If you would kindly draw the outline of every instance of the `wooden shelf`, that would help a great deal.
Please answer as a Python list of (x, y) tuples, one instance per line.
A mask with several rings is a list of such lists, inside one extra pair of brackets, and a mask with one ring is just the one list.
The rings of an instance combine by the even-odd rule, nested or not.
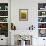
[(7, 22), (0, 22), (1, 23), (9, 23)]
[(46, 23), (46, 22), (37, 22), (40, 23)]
[(1, 11), (9, 11), (7, 10), (0, 10)]
[(44, 16), (37, 16), (40, 17), (46, 17), (46, 15), (42, 15)]
[(46, 13), (46, 10), (37, 10), (40, 11), (45, 11)]
[(40, 29), (46, 29), (46, 28), (37, 28)]
[[(5, 37), (8, 37), (8, 24), (9, 22), (8, 22), (8, 3), (0, 3), (0, 30), (2, 30), (2, 31), (0, 31), (0, 35), (5, 35)], [(3, 32), (3, 33), (2, 32)], [(2, 33), (2, 34), (1, 33)]]
[(7, 16), (0, 16), (1, 17), (9, 17)]

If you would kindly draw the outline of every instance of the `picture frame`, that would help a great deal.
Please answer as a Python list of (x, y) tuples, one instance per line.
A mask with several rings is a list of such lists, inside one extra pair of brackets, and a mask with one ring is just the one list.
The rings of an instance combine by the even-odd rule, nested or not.
[(22, 21), (28, 21), (28, 9), (19, 9), (19, 20)]

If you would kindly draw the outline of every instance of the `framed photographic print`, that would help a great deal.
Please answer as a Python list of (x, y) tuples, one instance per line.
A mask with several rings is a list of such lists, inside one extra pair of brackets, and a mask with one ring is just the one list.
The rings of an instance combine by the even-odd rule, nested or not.
[(28, 9), (19, 9), (19, 20), (22, 21), (28, 21)]

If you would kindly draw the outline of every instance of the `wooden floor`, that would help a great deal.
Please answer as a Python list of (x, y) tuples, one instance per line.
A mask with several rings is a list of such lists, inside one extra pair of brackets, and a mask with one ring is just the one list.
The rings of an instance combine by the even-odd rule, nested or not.
[(0, 45), (1, 46), (9, 46), (7, 45)]

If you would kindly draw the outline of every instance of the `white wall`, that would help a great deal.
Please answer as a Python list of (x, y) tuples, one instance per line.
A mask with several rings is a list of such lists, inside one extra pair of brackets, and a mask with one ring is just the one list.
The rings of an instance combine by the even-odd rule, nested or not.
[[(11, 0), (11, 22), (14, 23), (15, 26), (16, 26), (17, 30), (28, 30), (29, 26), (30, 26), (33, 24), (35, 26), (35, 31), (34, 32), (35, 32), (35, 34), (33, 33), (33, 36), (37, 36), (36, 38), (35, 37), (33, 38), (33, 46), (41, 46), (39, 45), (41, 43), (43, 44), (43, 38), (38, 38), (38, 30), (37, 30), (37, 27), (38, 27), (38, 18), (37, 18), (38, 17), (38, 3), (46, 3), (46, 0)], [(19, 9), (28, 9), (28, 21), (19, 21)], [(42, 40), (41, 40), (42, 39)], [(38, 43), (39, 43), (39, 44)]]
[[(38, 9), (38, 3), (42, 2), (41, 3), (46, 3), (46, 0), (11, 0), (11, 22), (13, 22), (17, 29), (17, 30), (28, 30), (28, 27), (31, 26), (33, 24), (35, 26), (35, 31), (34, 31), (33, 36), (38, 36), (38, 30), (37, 30), (38, 24), (37, 23), (39, 22), (37, 21), (37, 16), (38, 14), (37, 13), (39, 12), (37, 10)], [(28, 9), (28, 21), (19, 21), (19, 9)], [(41, 43), (41, 46), (44, 46), (44, 42), (46, 43), (45, 41), (46, 41), (46, 40), (45, 41), (43, 41), (43, 38), (38, 38), (38, 37), (35, 37), (32, 39), (33, 41), (32, 41), (33, 42), (33, 46), (40, 46)], [(8, 0), (0, 0), (0, 3), (7, 3), (8, 2)], [(13, 37), (13, 39), (15, 38)], [(10, 11), (9, 14), (10, 14)], [(10, 6), (9, 7), (10, 7)], [(9, 15), (10, 16), (10, 15)], [(13, 41), (12, 41), (13, 42)], [(12, 44), (13, 44), (13, 43)]]
[[(36, 26), (35, 22), (36, 24), (37, 22), (37, 12), (36, 14), (37, 10), (37, 2), (30, 0), (23, 0), (25, 1), (21, 0), (12, 0), (11, 3), (11, 16), (12, 14), (11, 21), (12, 19), (11, 23), (12, 21), (16, 26), (17, 30), (27, 30), (29, 27), (30, 26), (33, 24)], [(19, 21), (19, 9), (28, 9), (28, 21)], [(33, 4), (35, 5), (32, 5)]]

